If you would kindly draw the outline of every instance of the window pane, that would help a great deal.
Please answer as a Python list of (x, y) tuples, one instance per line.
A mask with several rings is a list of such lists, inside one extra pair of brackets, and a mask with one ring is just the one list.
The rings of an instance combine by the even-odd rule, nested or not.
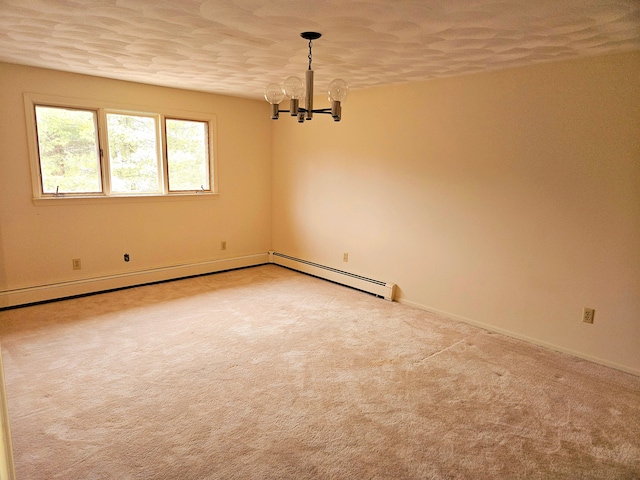
[(194, 190), (210, 190), (208, 135), (208, 122), (166, 119), (166, 131), (168, 174), (169, 186), (169, 191)]
[(107, 122), (111, 176), (111, 188), (113, 192), (122, 193), (146, 193), (159, 191), (159, 168), (155, 118), (151, 117), (116, 114), (107, 114)]
[(96, 113), (92, 111), (41, 106), (35, 106), (39, 154), (43, 193), (98, 193), (102, 192), (98, 141), (96, 124)]

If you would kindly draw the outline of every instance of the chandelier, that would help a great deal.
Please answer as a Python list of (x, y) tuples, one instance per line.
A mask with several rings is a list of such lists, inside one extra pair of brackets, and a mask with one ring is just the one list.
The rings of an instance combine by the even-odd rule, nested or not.
[[(277, 121), (280, 112), (288, 112), (292, 116), (297, 116), (298, 122), (302, 123), (306, 120), (312, 120), (314, 113), (323, 114), (330, 114), (336, 122), (341, 120), (341, 103), (346, 98), (348, 91), (348, 85), (343, 79), (334, 79), (328, 86), (329, 99), (331, 103), (331, 108), (313, 109), (313, 84), (314, 72), (312, 68), (312, 41), (321, 37), (321, 33), (313, 32), (302, 32), (300, 36), (309, 42), (308, 69), (305, 73), (305, 80), (304, 85), (300, 77), (292, 76), (287, 78), (282, 86), (276, 83), (272, 83), (266, 86), (264, 97), (271, 105), (271, 118)], [(285, 96), (290, 98), (290, 110), (280, 110), (279, 105)], [(304, 97), (304, 106), (300, 108), (300, 101)]]

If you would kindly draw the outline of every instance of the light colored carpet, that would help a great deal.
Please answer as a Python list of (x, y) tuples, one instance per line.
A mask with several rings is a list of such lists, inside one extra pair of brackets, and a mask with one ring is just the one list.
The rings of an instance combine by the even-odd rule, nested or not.
[(0, 334), (18, 479), (124, 479), (313, 478), (358, 479), (409, 478), (440, 479), (640, 479), (640, 378), (518, 341), (272, 265), (258, 267), (30, 307), (0, 312)]

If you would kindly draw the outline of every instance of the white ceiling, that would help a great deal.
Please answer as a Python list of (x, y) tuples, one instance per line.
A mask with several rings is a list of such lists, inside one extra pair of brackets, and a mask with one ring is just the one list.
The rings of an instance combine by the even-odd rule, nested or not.
[(354, 88), (415, 81), (635, 49), (640, 49), (640, 0), (379, 0), (359, 1), (337, 0), (0, 0), (0, 61), (154, 84), (260, 99), (266, 84), (293, 75), (303, 76), (307, 66), (308, 43), (298, 35), (307, 30), (322, 32), (322, 38), (313, 42), (313, 66), (316, 73), (316, 92), (334, 78), (343, 78)]

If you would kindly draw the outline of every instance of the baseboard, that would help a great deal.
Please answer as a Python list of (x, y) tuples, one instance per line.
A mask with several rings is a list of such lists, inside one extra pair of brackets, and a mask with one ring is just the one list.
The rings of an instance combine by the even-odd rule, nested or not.
[(302, 259), (294, 257), (278, 252), (269, 251), (269, 256), (270, 262), (282, 266), (343, 285), (373, 294), (386, 300), (393, 301), (395, 290), (395, 284), (362, 276)]
[(119, 274), (37, 286), (11, 290), (0, 291), (0, 309), (82, 295), (157, 282), (253, 266), (269, 263), (269, 253), (258, 254), (196, 263), (176, 265)]
[(486, 330), (501, 334), (555, 351), (563, 353), (628, 373), (636, 376), (640, 376), (640, 370), (636, 369), (620, 364), (572, 350), (564, 347), (549, 343), (505, 329), (471, 319), (448, 312), (443, 311), (414, 302), (399, 298), (397, 302), (403, 304), (441, 316), (482, 328)]

